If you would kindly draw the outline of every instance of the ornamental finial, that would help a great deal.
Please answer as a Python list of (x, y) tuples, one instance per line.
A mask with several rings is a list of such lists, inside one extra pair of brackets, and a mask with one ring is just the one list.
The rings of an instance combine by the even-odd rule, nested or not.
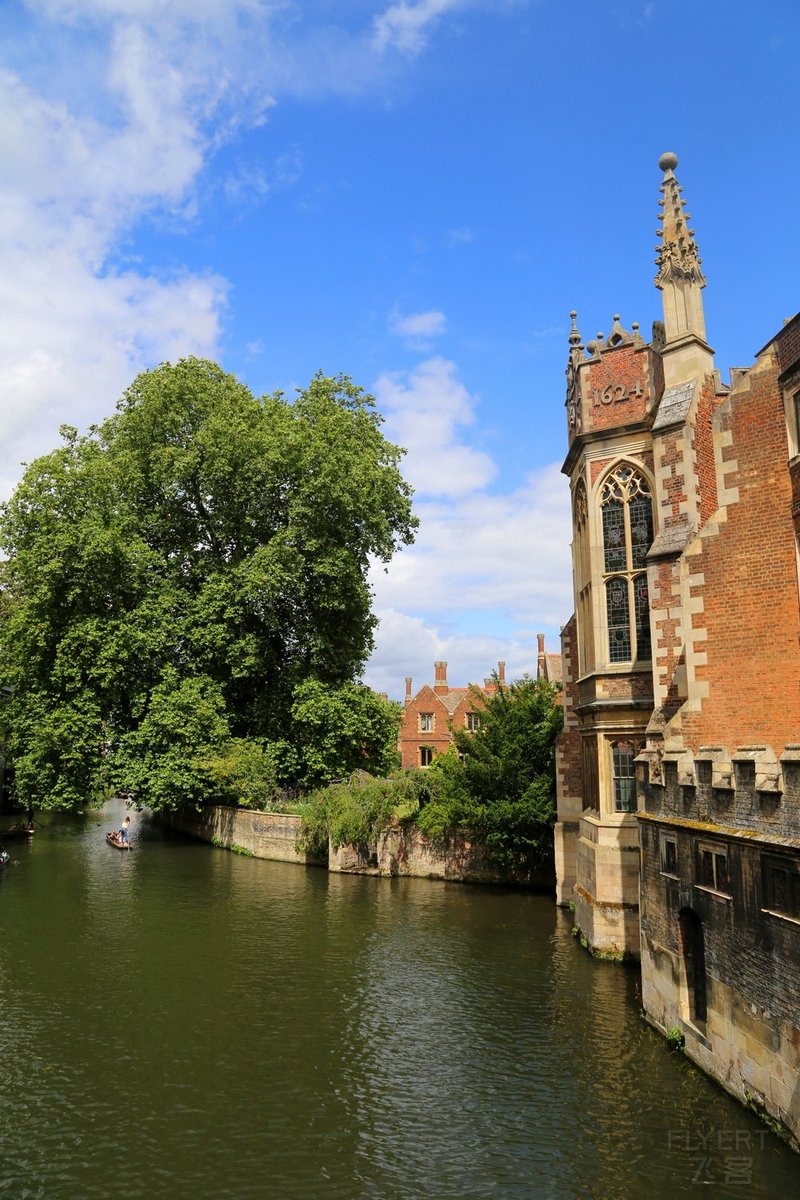
[(577, 318), (577, 312), (574, 310), (570, 312), (571, 325), (571, 329), (569, 337), (569, 342), (571, 347), (578, 347), (581, 342), (581, 335), (577, 328), (576, 320)]
[(706, 281), (700, 268), (701, 261), (694, 238), (695, 231), (688, 227), (689, 214), (685, 212), (685, 203), (681, 197), (682, 189), (673, 173), (678, 161), (677, 155), (669, 151), (660, 157), (659, 164), (664, 173), (661, 189), (664, 198), (658, 202), (662, 210), (658, 217), (663, 226), (657, 233), (661, 243), (656, 247), (658, 273), (655, 279), (656, 286), (662, 290), (666, 284), (683, 281), (689, 282), (701, 288), (705, 286)]

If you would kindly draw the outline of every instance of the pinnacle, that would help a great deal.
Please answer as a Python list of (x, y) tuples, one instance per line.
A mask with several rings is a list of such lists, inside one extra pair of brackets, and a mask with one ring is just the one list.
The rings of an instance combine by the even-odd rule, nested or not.
[(661, 289), (667, 284), (679, 280), (689, 281), (700, 287), (705, 287), (705, 280), (700, 269), (694, 230), (688, 228), (687, 222), (691, 217), (681, 196), (683, 190), (673, 172), (678, 163), (677, 155), (671, 152), (662, 154), (658, 164), (665, 173), (661, 188), (664, 199), (660, 203), (662, 211), (658, 214), (663, 227), (656, 233), (661, 243), (656, 248), (657, 256), (656, 263), (659, 269), (656, 279), (656, 286)]

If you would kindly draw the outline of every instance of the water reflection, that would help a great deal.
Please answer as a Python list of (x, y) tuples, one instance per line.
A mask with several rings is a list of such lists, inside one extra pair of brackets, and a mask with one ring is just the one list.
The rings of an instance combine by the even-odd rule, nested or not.
[[(0, 1152), (0, 1193), (15, 1197), (104, 1197), (117, 1189), (127, 1196), (320, 1198), (330, 1200), (497, 1196), (509, 1200), (587, 1196), (652, 1198), (696, 1195), (691, 1135), (702, 1130), (761, 1132), (754, 1120), (664, 1045), (638, 1018), (635, 973), (592, 962), (570, 938), (570, 919), (544, 897), (415, 881), (341, 877), (318, 870), (244, 859), (168, 835), (142, 815), (135, 820), (133, 849), (124, 855), (104, 843), (120, 812), (98, 818), (54, 822), (16, 852), (21, 864), (0, 877), (0, 1103), (5, 1134)], [(798, 1160), (770, 1136), (753, 1155), (749, 1196), (788, 1196), (796, 1185)], [(743, 1195), (719, 1178), (713, 1195)]]

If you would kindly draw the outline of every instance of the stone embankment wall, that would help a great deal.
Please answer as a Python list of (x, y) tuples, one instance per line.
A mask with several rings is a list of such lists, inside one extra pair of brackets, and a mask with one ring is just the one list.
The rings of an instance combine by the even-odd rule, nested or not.
[(472, 842), (467, 833), (459, 831), (439, 841), (432, 840), (413, 825), (392, 825), (381, 831), (374, 846), (358, 847), (346, 843), (337, 850), (330, 846), (329, 870), (342, 873), (359, 873), (386, 876), (406, 876), (489, 884), (526, 885), (549, 890), (555, 888), (555, 873), (552, 861), (545, 863), (532, 879), (501, 871), (490, 862), (485, 848)]
[(301, 817), (287, 814), (255, 812), (242, 809), (211, 807), (199, 813), (173, 814), (169, 820), (171, 827), (197, 838), (227, 847), (242, 848), (258, 858), (312, 865), (327, 865), (331, 872), (388, 876), (405, 876), (488, 884), (524, 885), (550, 890), (556, 885), (553, 862), (546, 862), (532, 880), (501, 872), (489, 862), (485, 848), (472, 842), (466, 833), (456, 833), (441, 841), (433, 841), (412, 825), (393, 825), (381, 832), (375, 844), (363, 848), (346, 844), (335, 850), (331, 845), (327, 862), (308, 855), (298, 847)]
[(289, 814), (252, 811), (245, 809), (218, 806), (205, 808), (198, 813), (188, 811), (173, 814), (167, 819), (172, 828), (202, 840), (229, 848), (236, 847), (247, 851), (255, 857), (311, 865), (326, 865), (324, 861), (308, 855), (298, 847), (301, 817)]

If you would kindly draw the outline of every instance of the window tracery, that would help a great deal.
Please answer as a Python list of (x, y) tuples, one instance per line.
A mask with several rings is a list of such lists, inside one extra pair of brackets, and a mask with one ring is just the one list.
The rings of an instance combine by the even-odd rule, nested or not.
[(650, 487), (644, 475), (628, 463), (616, 467), (603, 482), (599, 500), (602, 520), (604, 584), (606, 603), (606, 621), (610, 662), (617, 663), (649, 659), (651, 655), (648, 593), (646, 572), (646, 557), (653, 540), (653, 514)]

